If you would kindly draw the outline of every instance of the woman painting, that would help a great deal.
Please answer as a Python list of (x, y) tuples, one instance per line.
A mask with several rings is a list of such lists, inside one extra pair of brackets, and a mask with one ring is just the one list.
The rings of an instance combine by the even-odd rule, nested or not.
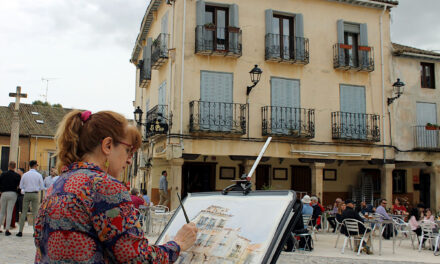
[(186, 224), (177, 233), (174, 240), (159, 246), (152, 246), (144, 236), (129, 194), (126, 187), (117, 178), (131, 162), (133, 152), (139, 148), (142, 139), (136, 128), (129, 126), (126, 119), (119, 114), (109, 111), (104, 111), (93, 114), (89, 111), (81, 112), (75, 109), (65, 116), (56, 133), (57, 151), (57, 170), (61, 173), (59, 178), (49, 189), (39, 211), (35, 228), (35, 244), (37, 249), (35, 263), (173, 263), (178, 257), (181, 251), (188, 249), (195, 241), (197, 230), (194, 224)]

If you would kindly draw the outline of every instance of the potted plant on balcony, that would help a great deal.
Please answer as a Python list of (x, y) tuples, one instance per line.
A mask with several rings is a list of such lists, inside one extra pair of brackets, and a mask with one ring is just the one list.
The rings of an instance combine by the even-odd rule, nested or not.
[(217, 30), (216, 29), (216, 25), (213, 23), (206, 23), (204, 26), (206, 30), (213, 31)]
[(440, 129), (439, 125), (435, 124), (427, 123), (425, 127), (426, 130), (438, 130)]
[(339, 47), (343, 49), (352, 49), (352, 45), (346, 44), (341, 43), (340, 45), (339, 43)]

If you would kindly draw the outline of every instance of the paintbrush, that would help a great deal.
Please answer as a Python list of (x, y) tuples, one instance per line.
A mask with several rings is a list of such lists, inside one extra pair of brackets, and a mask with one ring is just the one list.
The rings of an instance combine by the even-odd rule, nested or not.
[(188, 217), (185, 209), (182, 203), (182, 201), (180, 195), (177, 193), (176, 193), (178, 197), (180, 204), (180, 205), (182, 209), (187, 223), (190, 223), (190, 221)]

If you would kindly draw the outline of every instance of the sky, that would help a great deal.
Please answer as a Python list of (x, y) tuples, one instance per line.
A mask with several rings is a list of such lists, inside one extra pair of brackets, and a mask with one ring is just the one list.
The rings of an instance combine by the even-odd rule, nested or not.
[[(0, 106), (6, 106), (15, 99), (7, 97), (8, 92), (14, 92), (17, 86), (21, 86), (23, 92), (28, 94), (28, 98), (21, 101), (25, 103), (31, 103), (36, 100), (45, 101), (46, 87), (48, 87), (47, 101), (52, 104), (59, 103), (68, 108), (88, 109), (94, 112), (102, 110), (113, 110), (121, 113), (129, 118), (133, 118), (133, 104), (135, 89), (135, 66), (129, 62), (142, 19), (150, 0), (0, 0)], [(391, 37), (393, 42), (424, 49), (440, 51), (440, 17), (437, 13), (440, 9), (440, 0), (400, 0), (398, 7), (392, 9)]]

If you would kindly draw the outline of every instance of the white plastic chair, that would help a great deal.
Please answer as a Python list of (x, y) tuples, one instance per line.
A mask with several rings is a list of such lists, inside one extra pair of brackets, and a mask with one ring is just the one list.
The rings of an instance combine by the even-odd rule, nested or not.
[(336, 227), (335, 228), (335, 233), (337, 233), (337, 238), (335, 244), (335, 248), (337, 247), (338, 241), (341, 234), (341, 229), (343, 225), (343, 223), (339, 222), (335, 216)]
[(429, 240), (429, 242), (432, 250), (433, 248), (434, 242), (433, 242), (437, 235), (433, 233), (433, 228), (436, 227), (436, 224), (430, 221), (423, 220), (420, 225), (422, 232), (420, 239), (419, 250), (420, 253), (424, 239)]
[(401, 218), (397, 217), (393, 217), (392, 219), (395, 224), (398, 235), (400, 234), (400, 239), (399, 246), (401, 246), (402, 241), (404, 238), (404, 236), (406, 236), (411, 239), (412, 248), (415, 249), (414, 242), (414, 236), (418, 237), (417, 236), (411, 229), (410, 225), (407, 223)]
[(152, 206), (150, 210), (150, 223), (151, 227), (150, 229), (152, 233), (153, 234), (160, 234), (160, 233), (165, 226), (168, 220), (168, 216), (170, 215), (168, 207), (161, 205), (155, 205), (157, 206)]
[(440, 242), (440, 233), (438, 233), (437, 236), (435, 244), (434, 255), (437, 256), (440, 254), (439, 244)]
[[(343, 224), (344, 224), (347, 230), (347, 235), (349, 235), (345, 237), (344, 244), (341, 252), (343, 255), (347, 242), (347, 241), (351, 241), (353, 238), (353, 242), (357, 240), (359, 240), (360, 241), (357, 255), (359, 255), (363, 247), (363, 243), (369, 235), (371, 241), (372, 237), (371, 236), (371, 228), (366, 226), (365, 225), (364, 223), (358, 220), (348, 218), (343, 220)], [(359, 225), (360, 225), (364, 226), (365, 230), (366, 231), (362, 234), (359, 230)]]

